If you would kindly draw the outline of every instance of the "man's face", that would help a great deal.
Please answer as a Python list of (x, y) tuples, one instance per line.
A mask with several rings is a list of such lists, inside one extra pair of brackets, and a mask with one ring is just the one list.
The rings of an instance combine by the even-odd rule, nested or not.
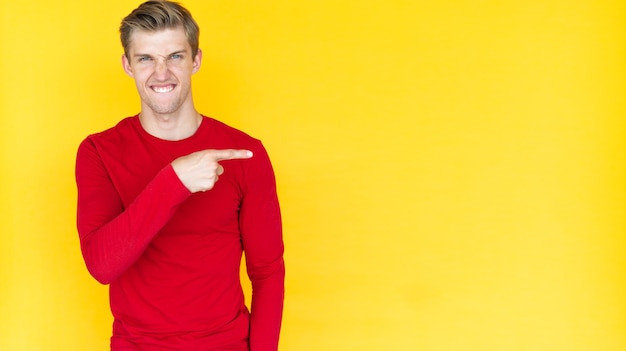
[(139, 94), (142, 102), (142, 112), (151, 112), (157, 114), (170, 114), (178, 112), (182, 106), (187, 105), (193, 107), (191, 92), (191, 75), (198, 71), (201, 61), (201, 50), (192, 58), (191, 49), (182, 26), (175, 29), (167, 29), (156, 32), (135, 31), (131, 36), (128, 58), (124, 55), (122, 59), (125, 72), (134, 79)]

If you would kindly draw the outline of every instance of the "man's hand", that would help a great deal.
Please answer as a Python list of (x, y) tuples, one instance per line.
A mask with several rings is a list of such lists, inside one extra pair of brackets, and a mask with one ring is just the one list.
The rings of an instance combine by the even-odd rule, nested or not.
[(219, 161), (237, 159), (247, 159), (252, 157), (252, 152), (248, 150), (222, 149), (223, 150), (208, 149), (206, 150), (198, 151), (185, 156), (180, 157), (175, 160), (171, 164), (175, 172), (181, 181), (192, 193), (209, 190), (213, 188), (219, 177), (224, 171), (223, 167), (219, 164)]

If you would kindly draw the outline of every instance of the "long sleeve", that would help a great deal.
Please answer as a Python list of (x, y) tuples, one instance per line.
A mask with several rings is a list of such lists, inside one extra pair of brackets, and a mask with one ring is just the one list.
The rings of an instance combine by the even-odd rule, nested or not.
[[(78, 189), (78, 208), (77, 223), (82, 253), (89, 272), (101, 283), (110, 284), (109, 291), (111, 311), (114, 318), (111, 350), (140, 349), (150, 351), (170, 349), (201, 350), (228, 348), (256, 351), (277, 351), (283, 309), (284, 289), (284, 274), (282, 228), (273, 170), (268, 156), (259, 140), (213, 119), (205, 117), (194, 135), (182, 140), (163, 140), (146, 133), (137, 115), (123, 119), (114, 127), (87, 137), (77, 149), (76, 178)], [(211, 191), (191, 193), (180, 180), (170, 164), (178, 158), (205, 149), (249, 149), (255, 154), (250, 159), (221, 161), (224, 171)], [(253, 289), (250, 313), (247, 313), (239, 274), (243, 252)]]
[(280, 210), (276, 191), (275, 178), (270, 161), (263, 146), (259, 143), (259, 147), (254, 150), (254, 156), (250, 161), (250, 168), (246, 169), (246, 187), (240, 214), (240, 222), (248, 274), (251, 281), (252, 291), (250, 331), (250, 351), (277, 351), (283, 310), (285, 269), (283, 257), (284, 247), (282, 237), (282, 228)]
[(76, 164), (76, 178), (78, 190), (77, 223), (82, 253), (89, 272), (102, 284), (110, 283), (131, 266), (141, 255), (152, 239), (171, 217), (180, 203), (191, 194), (179, 180), (171, 166), (169, 164), (156, 174), (130, 205), (125, 207), (109, 175), (106, 165), (91, 139), (86, 139), (79, 147)]

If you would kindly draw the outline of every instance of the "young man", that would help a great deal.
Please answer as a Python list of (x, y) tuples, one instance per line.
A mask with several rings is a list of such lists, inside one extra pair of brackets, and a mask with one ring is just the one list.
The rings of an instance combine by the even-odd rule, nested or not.
[[(134, 79), (141, 101), (140, 114), (122, 120), (113, 128), (87, 137), (78, 148), (76, 167), (78, 194), (77, 224), (83, 256), (88, 270), (99, 282), (110, 285), (110, 305), (114, 319), (110, 350), (228, 350), (277, 351), (282, 314), (284, 290), (284, 269), (281, 221), (273, 170), (266, 152), (260, 141), (197, 112), (192, 99), (191, 76), (200, 69), (202, 53), (198, 46), (198, 26), (186, 9), (171, 1), (146, 1), (122, 21), (120, 30), (124, 53), (122, 60), (124, 71)], [(245, 305), (239, 275), (240, 264), (243, 250), (253, 290), (250, 312)]]

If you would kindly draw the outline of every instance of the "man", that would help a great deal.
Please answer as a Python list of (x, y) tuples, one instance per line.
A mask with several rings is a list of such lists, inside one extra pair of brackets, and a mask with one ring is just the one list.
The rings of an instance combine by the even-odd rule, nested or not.
[[(284, 269), (281, 221), (273, 170), (266, 152), (260, 141), (197, 112), (192, 99), (191, 76), (200, 69), (202, 53), (198, 46), (198, 26), (186, 9), (171, 1), (146, 1), (123, 20), (120, 29), (124, 53), (122, 60), (124, 71), (134, 79), (141, 101), (141, 113), (121, 120), (114, 128), (86, 137), (77, 151), (76, 174), (78, 193), (77, 224), (83, 256), (88, 270), (99, 282), (110, 285), (110, 305), (114, 319), (110, 350), (229, 350), (276, 351), (282, 316), (284, 288)], [(240, 264), (243, 250), (253, 291), (250, 311), (246, 308), (239, 278)]]

